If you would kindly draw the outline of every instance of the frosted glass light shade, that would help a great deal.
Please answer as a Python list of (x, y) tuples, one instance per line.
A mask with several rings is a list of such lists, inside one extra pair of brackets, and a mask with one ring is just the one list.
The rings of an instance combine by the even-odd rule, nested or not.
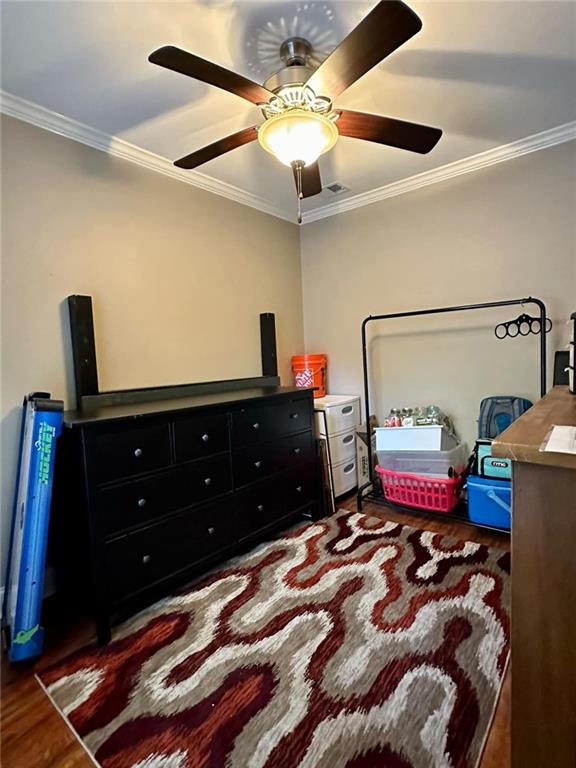
[(307, 165), (316, 161), (320, 155), (330, 150), (336, 142), (339, 134), (336, 125), (323, 115), (305, 110), (294, 109), (270, 118), (258, 129), (258, 140), (261, 146), (284, 164), (289, 166), (294, 162), (299, 161)]

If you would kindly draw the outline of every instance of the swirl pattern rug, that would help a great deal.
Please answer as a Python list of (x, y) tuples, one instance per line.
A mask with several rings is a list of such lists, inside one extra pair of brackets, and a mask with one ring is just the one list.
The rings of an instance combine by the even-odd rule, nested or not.
[(301, 526), (214, 571), (182, 592), (158, 603), (120, 627), (107, 647), (80, 651), (41, 674), (41, 682), (98, 764), (107, 768), (457, 768), (477, 765), (502, 680), (509, 649), (509, 554), (472, 542), (462, 541), (344, 510), (333, 517)]

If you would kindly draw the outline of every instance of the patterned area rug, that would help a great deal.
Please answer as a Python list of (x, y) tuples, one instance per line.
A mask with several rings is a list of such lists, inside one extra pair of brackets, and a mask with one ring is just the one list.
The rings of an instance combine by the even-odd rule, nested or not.
[(177, 595), (164, 600), (120, 627), (107, 648), (82, 650), (41, 674), (42, 683), (97, 762), (106, 768), (215, 768), (462, 768), (476, 766), (492, 716), (508, 655), (510, 555), (476, 543), (457, 540), (355, 513), (341, 512), (334, 517), (300, 527), (225, 565)]

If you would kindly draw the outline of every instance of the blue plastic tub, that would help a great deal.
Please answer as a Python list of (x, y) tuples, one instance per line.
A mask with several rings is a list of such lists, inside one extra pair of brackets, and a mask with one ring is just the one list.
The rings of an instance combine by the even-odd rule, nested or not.
[(511, 482), (506, 480), (499, 480), (471, 475), (468, 479), (468, 491), (469, 517), (472, 522), (510, 530), (511, 525)]

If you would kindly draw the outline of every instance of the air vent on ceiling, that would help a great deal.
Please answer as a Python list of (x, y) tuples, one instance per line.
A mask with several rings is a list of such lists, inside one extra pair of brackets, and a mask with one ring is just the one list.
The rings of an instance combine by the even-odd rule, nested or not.
[(350, 191), (349, 188), (338, 182), (333, 183), (325, 186), (324, 191), (328, 192), (333, 195), (339, 195), (344, 193)]

